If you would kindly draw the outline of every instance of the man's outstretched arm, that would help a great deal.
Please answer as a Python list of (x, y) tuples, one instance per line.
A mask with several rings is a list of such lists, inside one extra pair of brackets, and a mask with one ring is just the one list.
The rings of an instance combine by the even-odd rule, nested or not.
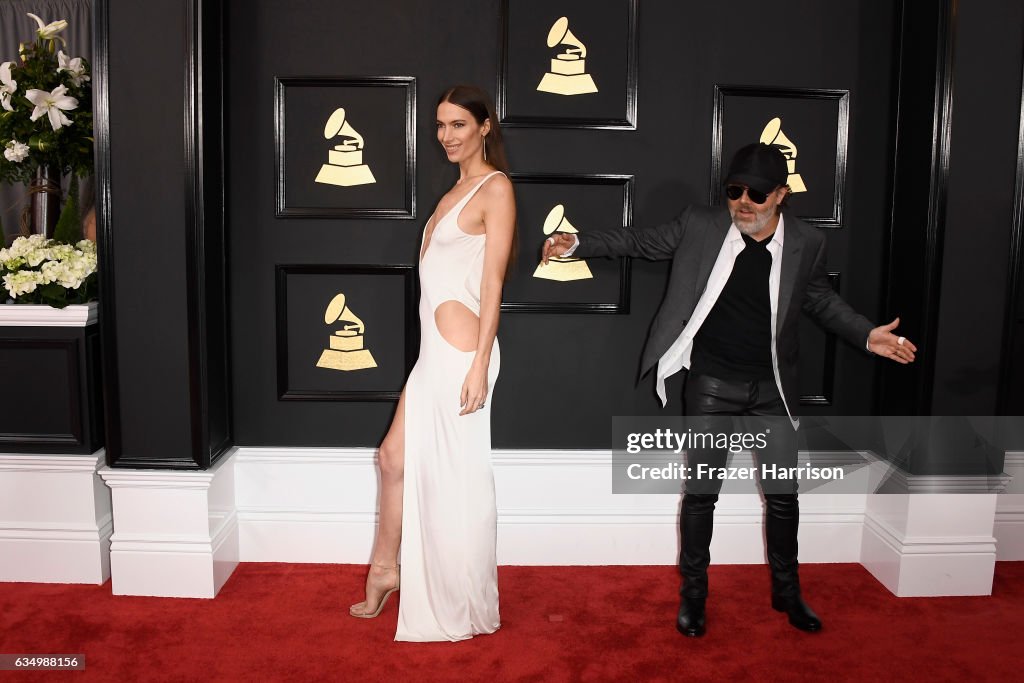
[[(671, 259), (684, 234), (690, 217), (690, 210), (686, 209), (677, 217), (663, 224), (642, 230), (612, 230), (589, 232), (579, 239), (579, 247), (571, 254), (577, 256), (627, 256), (652, 260)], [(573, 234), (558, 233), (546, 239), (543, 244), (542, 262), (547, 263), (549, 258), (563, 255), (578, 242)]]
[(893, 332), (899, 324), (899, 317), (887, 324), (867, 329), (872, 324), (846, 303), (831, 287), (826, 276), (825, 257), (825, 243), (821, 242), (808, 283), (803, 309), (823, 327), (842, 336), (852, 343), (877, 355), (891, 359), (902, 364), (907, 364), (914, 361), (917, 348), (911, 341)]

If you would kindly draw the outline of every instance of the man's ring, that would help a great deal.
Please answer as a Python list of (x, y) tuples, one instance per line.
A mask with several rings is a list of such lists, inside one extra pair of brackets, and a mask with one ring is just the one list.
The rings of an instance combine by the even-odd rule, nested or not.
[(900, 336), (897, 340), (897, 344), (901, 346), (903, 345), (906, 339), (904, 336)]
[(485, 407), (485, 402), (484, 404), (483, 402), (479, 404), (479, 408), (481, 409)]
[(554, 237), (548, 237), (546, 241), (554, 247), (555, 241)]

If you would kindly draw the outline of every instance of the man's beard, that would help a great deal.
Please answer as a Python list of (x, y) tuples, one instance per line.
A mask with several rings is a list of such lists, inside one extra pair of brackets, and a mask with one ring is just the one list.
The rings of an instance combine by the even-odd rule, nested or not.
[(741, 221), (737, 219), (737, 212), (730, 207), (730, 213), (734, 223), (739, 231), (745, 235), (752, 236), (761, 232), (767, 225), (773, 217), (774, 211), (770, 210), (761, 211), (754, 209), (754, 216), (752, 221)]

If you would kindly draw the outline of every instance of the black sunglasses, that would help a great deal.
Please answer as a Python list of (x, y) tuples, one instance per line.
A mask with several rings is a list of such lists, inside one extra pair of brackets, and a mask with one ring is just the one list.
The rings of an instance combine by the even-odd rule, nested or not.
[(726, 186), (726, 196), (731, 200), (739, 200), (746, 190), (748, 198), (754, 203), (759, 205), (765, 203), (770, 193), (765, 193), (742, 185), (731, 184)]

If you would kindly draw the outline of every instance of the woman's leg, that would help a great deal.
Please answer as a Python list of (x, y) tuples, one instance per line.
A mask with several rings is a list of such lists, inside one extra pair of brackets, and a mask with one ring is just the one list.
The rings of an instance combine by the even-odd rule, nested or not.
[(405, 427), (405, 392), (403, 391), (391, 426), (379, 449), (378, 462), (381, 474), (381, 483), (378, 531), (366, 584), (364, 601), (351, 606), (350, 611), (354, 614), (369, 614), (375, 612), (383, 594), (399, 584), (398, 555), (401, 538), (402, 524)]

